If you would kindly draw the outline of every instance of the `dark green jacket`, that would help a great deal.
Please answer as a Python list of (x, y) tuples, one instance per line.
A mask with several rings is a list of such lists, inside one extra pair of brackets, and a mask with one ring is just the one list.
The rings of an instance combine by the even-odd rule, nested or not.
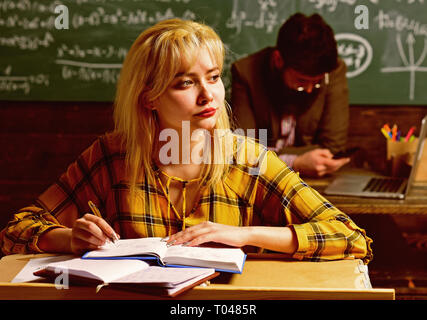
[(251, 128), (260, 129), (264, 128), (268, 130), (268, 146), (275, 146), (275, 142), (280, 136), (280, 118), (285, 113), (294, 113), (297, 120), (294, 147), (286, 147), (278, 153), (299, 154), (319, 146), (327, 148), (333, 153), (345, 150), (346, 146), (349, 120), (348, 87), (346, 76), (346, 67), (343, 61), (339, 59), (338, 67), (329, 74), (329, 85), (322, 81), (322, 86), (315, 91), (319, 92), (306, 100), (301, 100), (284, 87), (277, 73), (271, 65), (271, 54), (274, 48), (266, 48), (258, 52), (239, 60), (232, 65), (232, 95), (231, 104), (237, 128), (247, 129)]

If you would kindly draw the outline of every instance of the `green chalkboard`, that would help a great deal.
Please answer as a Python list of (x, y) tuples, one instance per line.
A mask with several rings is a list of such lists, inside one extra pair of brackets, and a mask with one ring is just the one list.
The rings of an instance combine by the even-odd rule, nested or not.
[[(320, 13), (335, 31), (340, 55), (347, 63), (350, 92), (350, 102), (354, 104), (410, 104), (427, 105), (427, 1), (417, 0), (358, 1), (350, 0), (136, 0), (0, 0), (0, 100), (113, 101), (116, 83), (123, 60), (129, 48), (141, 31), (161, 20), (174, 17), (197, 20), (210, 25), (219, 33), (227, 48), (224, 78), (225, 87), (230, 90), (230, 66), (233, 61), (267, 46), (274, 46), (279, 27), (290, 15), (298, 11), (306, 13)], [(60, 15), (54, 11), (58, 5), (65, 5), (68, 10), (69, 29), (55, 29), (55, 19)], [(368, 10), (368, 28), (358, 30), (355, 25), (355, 19), (360, 15), (354, 12), (358, 5), (365, 5)]]

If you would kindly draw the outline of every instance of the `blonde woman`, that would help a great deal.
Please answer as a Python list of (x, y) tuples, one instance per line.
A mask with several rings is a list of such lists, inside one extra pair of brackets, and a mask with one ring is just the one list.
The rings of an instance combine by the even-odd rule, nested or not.
[[(36, 204), (20, 210), (1, 233), (0, 242), (4, 254), (31, 252), (72, 252), (77, 254), (97, 248), (116, 235), (122, 238), (167, 237), (169, 244), (197, 245), (211, 241), (238, 247), (257, 247), (288, 253), (298, 259), (321, 260), (342, 259), (350, 256), (363, 259), (366, 263), (373, 257), (370, 247), (371, 239), (352, 220), (307, 185), (273, 153), (251, 140), (231, 133), (223, 83), (221, 78), (225, 48), (215, 32), (208, 26), (194, 22), (173, 19), (161, 22), (143, 32), (133, 44), (124, 62), (117, 91), (114, 109), (115, 130), (97, 139), (67, 170), (60, 179), (38, 198)], [(102, 214), (102, 218), (90, 214), (89, 201), (94, 201)]]

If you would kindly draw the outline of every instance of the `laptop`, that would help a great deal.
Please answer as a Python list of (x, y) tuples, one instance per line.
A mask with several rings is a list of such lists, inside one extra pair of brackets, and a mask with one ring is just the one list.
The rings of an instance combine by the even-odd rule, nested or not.
[(409, 178), (404, 178), (364, 175), (359, 175), (343, 174), (338, 177), (325, 189), (324, 194), (329, 195), (356, 196), (360, 197), (381, 198), (403, 199), (407, 196), (414, 179), (423, 154), (424, 144), (427, 133), (427, 116), (425, 116), (422, 121), (418, 144), (414, 158), (412, 167), (410, 171)]

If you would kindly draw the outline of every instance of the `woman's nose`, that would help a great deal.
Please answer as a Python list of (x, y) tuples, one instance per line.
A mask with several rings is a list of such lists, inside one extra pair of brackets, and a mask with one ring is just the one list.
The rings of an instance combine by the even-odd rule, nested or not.
[(207, 87), (203, 85), (201, 87), (197, 102), (200, 105), (205, 105), (210, 103), (213, 99), (213, 95), (209, 89)]

